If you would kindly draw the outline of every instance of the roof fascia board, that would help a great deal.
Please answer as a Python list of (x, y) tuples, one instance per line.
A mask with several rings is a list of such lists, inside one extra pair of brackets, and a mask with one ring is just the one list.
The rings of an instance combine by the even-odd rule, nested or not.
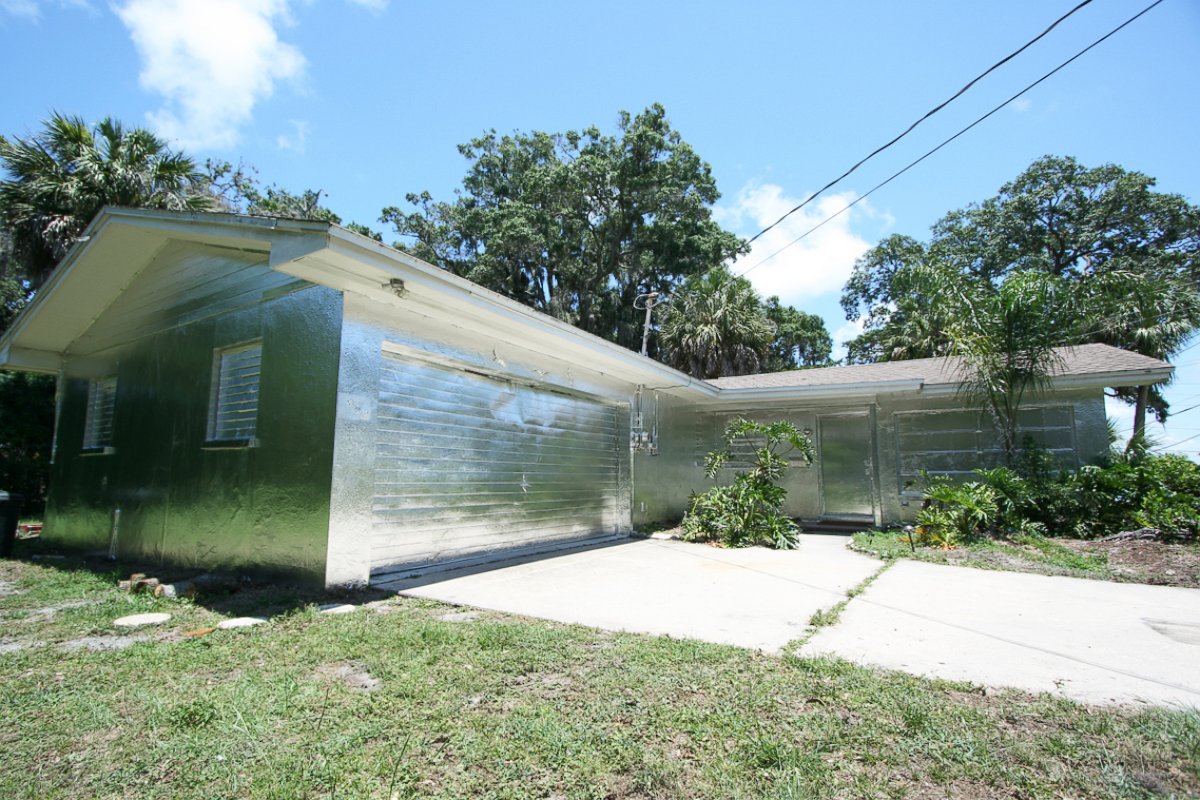
[(166, 212), (154, 209), (107, 206), (97, 215), (94, 225), (102, 219), (120, 220), (123, 224), (142, 225), (155, 228), (195, 234), (198, 229), (223, 229), (229, 232), (222, 239), (259, 239), (265, 246), (270, 240), (269, 233), (277, 231), (292, 233), (326, 233), (333, 227), (331, 223), (318, 220), (304, 220), (280, 217), (245, 215), (217, 212)]
[[(1051, 379), (1049, 390), (1096, 389), (1136, 386), (1159, 383), (1170, 378), (1174, 370), (1173, 365), (1168, 367), (1140, 370), (1124, 370), (1060, 376)], [(947, 396), (960, 394), (963, 383), (944, 383), (924, 386), (921, 393), (930, 396)]]
[(60, 354), (45, 351), (22, 348), (15, 348), (10, 345), (0, 346), (0, 364), (7, 368), (30, 372), (53, 373), (58, 373), (62, 369), (63, 360)]
[(771, 387), (735, 388), (721, 388), (719, 397), (722, 401), (731, 400), (754, 401), (777, 401), (781, 399), (792, 398), (797, 400), (851, 398), (869, 395), (904, 392), (920, 392), (924, 383), (919, 379), (895, 379), (887, 381), (864, 382), (847, 384)]
[[(328, 251), (274, 266), (279, 271), (329, 286), (331, 276), (339, 289), (357, 292), (377, 301), (381, 299), (399, 308), (414, 302), (421, 304), (422, 313), (452, 320), (461, 327), (486, 335), (494, 335), (498, 325), (522, 336), (522, 347), (563, 359), (563, 345), (572, 348), (579, 363), (623, 380), (660, 389), (675, 388), (704, 397), (717, 397), (721, 390), (691, 376), (536, 311), (460, 277), (367, 238), (335, 227), (330, 231)], [(404, 280), (406, 297), (398, 299), (387, 283), (392, 277)], [(463, 309), (482, 314), (463, 313)]]

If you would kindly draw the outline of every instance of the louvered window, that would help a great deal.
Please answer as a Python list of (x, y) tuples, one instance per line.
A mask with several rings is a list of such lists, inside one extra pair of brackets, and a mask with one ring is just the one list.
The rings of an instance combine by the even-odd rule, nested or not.
[(87, 406), (83, 442), (83, 450), (102, 450), (113, 445), (113, 420), (116, 390), (116, 377), (89, 380)]
[(214, 366), (213, 387), (210, 406), (208, 438), (209, 442), (248, 444), (252, 446), (255, 442), (262, 354), (262, 345), (260, 341), (217, 351)]

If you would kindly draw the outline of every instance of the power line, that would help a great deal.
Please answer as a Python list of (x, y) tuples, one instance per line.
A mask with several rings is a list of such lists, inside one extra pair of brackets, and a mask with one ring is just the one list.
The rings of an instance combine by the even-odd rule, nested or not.
[(902, 132), (864, 157), (843, 173), (820, 189), (748, 240), (748, 244), (753, 242), (791, 215), (802, 208), (818, 196), (848, 176), (872, 158), (892, 146), (926, 120), (940, 111), (985, 77), (1017, 56), (1047, 35), (1062, 22), (1093, 1), (1084, 0), (1077, 5), (1024, 45), (991, 66), (973, 79), (947, 99), (927, 112)]
[(1178, 441), (1150, 448), (1150, 452), (1153, 452), (1169, 448), (1176, 447), (1181, 444), (1195, 439), (1200, 438), (1200, 434), (1197, 434)]
[[(1065, 61), (942, 142), (856, 199), (840, 210), (806, 231), (788, 243), (739, 274), (744, 276), (800, 241), (908, 171), (993, 115), (1073, 62), (1160, 4), (1164, 0), (1156, 0), (1141, 11), (1087, 46)], [(801, 208), (817, 195), (814, 194), (750, 240), (752, 242), (764, 233), (777, 225), (785, 218)], [(820, 190), (817, 194), (829, 187), (830, 184)]]
[(1170, 411), (1170, 416), (1175, 417), (1198, 408), (1200, 408), (1200, 404), (1194, 405), (1179, 411)]

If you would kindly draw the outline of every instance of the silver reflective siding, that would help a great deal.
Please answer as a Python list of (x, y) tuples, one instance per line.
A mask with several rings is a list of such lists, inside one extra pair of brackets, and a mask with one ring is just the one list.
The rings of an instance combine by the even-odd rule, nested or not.
[(618, 530), (619, 453), (615, 407), (540, 387), (383, 353), (379, 398), (371, 543), (372, 570), (377, 574), (410, 566), (432, 566), (479, 559), (497, 551), (509, 551), (615, 534)]
[(629, 446), (629, 401), (637, 387), (532, 350), (513, 338), (483, 336), (468, 327), (474, 320), (448, 320), (407, 299), (385, 305), (348, 293), (345, 298), (326, 584), (354, 587), (396, 570), (423, 571), (427, 568), (489, 560), (499, 555), (630, 532), (632, 488)]
[[(920, 496), (919, 473), (921, 469), (962, 479), (977, 468), (997, 465), (1001, 457), (996, 434), (987, 416), (964, 406), (954, 398), (880, 394), (867, 402), (812, 402), (785, 406), (760, 403), (733, 409), (726, 405), (706, 409), (660, 396), (660, 453), (657, 457), (635, 456), (634, 520), (639, 524), (677, 519), (686, 511), (689, 494), (714, 485), (703, 476), (703, 454), (722, 445), (721, 434), (727, 421), (740, 414), (760, 421), (787, 420), (812, 433), (818, 456), (812, 466), (797, 466), (787, 472), (782, 485), (789, 491), (784, 511), (803, 520), (846, 519), (880, 523), (902, 523), (915, 517)], [(1097, 462), (1107, 451), (1107, 426), (1101, 389), (1057, 392), (1052, 398), (1034, 399), (1021, 415), (1021, 429), (1068, 467)]]
[[(323, 577), (328, 519), (341, 303), (339, 292), (309, 285), (267, 269), (264, 256), (174, 244), (166, 248), (67, 356), (55, 461), (50, 482), (46, 534), (53, 540), (84, 547), (108, 548), (114, 509), (121, 509), (118, 553), (124, 557), (210, 568), (256, 567), (291, 572), (318, 581)], [(206, 449), (215, 351), (261, 338), (263, 355), (256, 447)], [(88, 377), (117, 375), (112, 454), (82, 455)]]

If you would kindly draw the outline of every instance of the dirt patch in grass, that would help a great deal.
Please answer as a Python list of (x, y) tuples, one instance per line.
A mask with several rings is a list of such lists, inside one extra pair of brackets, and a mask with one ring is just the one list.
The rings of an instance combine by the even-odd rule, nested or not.
[(363, 665), (355, 662), (344, 662), (346, 663), (325, 664), (320, 666), (316, 671), (317, 677), (323, 681), (340, 683), (348, 688), (362, 692), (375, 692), (381, 685), (381, 681), (371, 675)]
[(1109, 570), (1122, 579), (1134, 582), (1195, 588), (1200, 588), (1200, 544), (1173, 543), (1150, 540), (1085, 541), (1059, 540), (1062, 545), (1077, 552), (1106, 557)]
[(139, 642), (151, 640), (148, 636), (101, 635), (95, 636), (82, 637), (64, 642), (60, 645), (60, 649), (65, 652), (73, 652), (81, 650), (96, 651), (108, 651), (125, 649)]
[(1200, 588), (1200, 542), (1182, 543), (1145, 539), (1096, 541), (1032, 536), (976, 540), (950, 550), (921, 546), (911, 549), (903, 532), (894, 531), (869, 531), (855, 534), (851, 545), (853, 549), (886, 559), (907, 558), (934, 563), (1062, 576), (1196, 588)]
[(924, 781), (911, 785), (899, 784), (905, 787), (904, 797), (908, 800), (957, 800), (963, 798), (971, 798), (971, 800), (1003, 800), (1022, 797), (1022, 794), (992, 786), (982, 781), (955, 780), (943, 785)]
[(957, 548), (953, 550), (941, 551), (941, 556), (945, 563), (965, 566), (980, 567), (1014, 571), (1025, 571), (1036, 565), (1029, 558), (1017, 553), (997, 550), (977, 550), (961, 548)]

